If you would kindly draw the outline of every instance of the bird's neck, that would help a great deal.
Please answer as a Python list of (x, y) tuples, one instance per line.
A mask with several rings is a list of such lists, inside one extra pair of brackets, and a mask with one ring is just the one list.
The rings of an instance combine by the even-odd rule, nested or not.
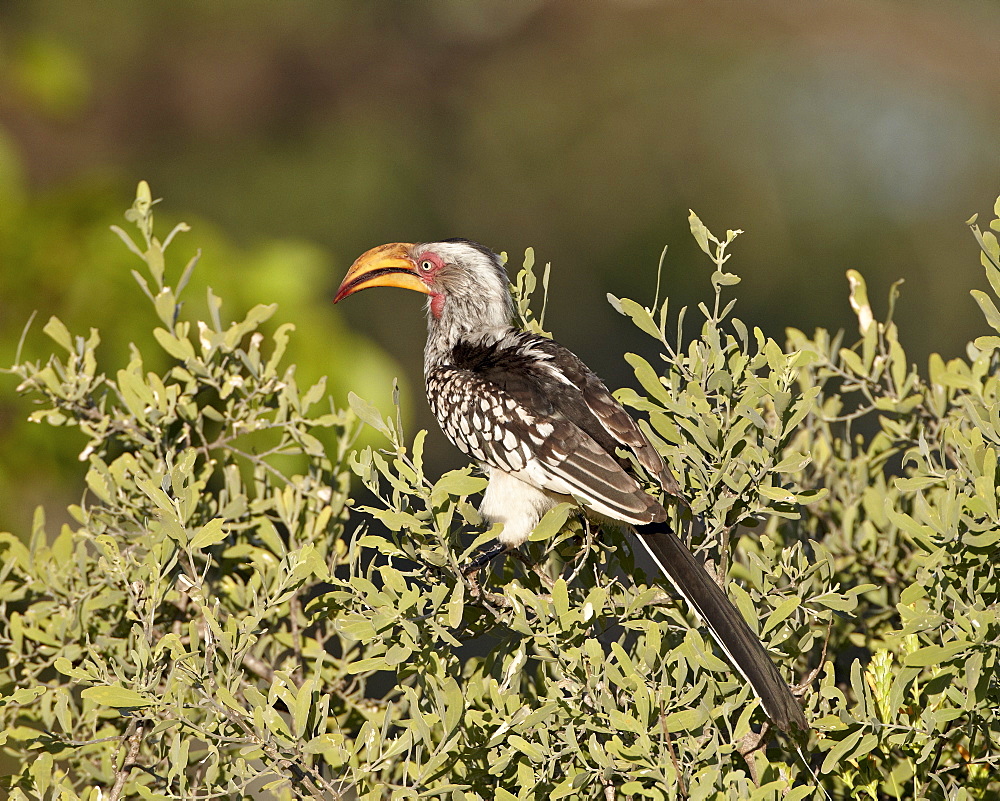
[(434, 368), (451, 362), (453, 350), (461, 341), (487, 345), (492, 344), (511, 331), (511, 306), (507, 303), (481, 303), (479, 298), (465, 303), (451, 296), (440, 309), (440, 314), (435, 314), (432, 308), (428, 308), (428, 336), (425, 349), (424, 367), (426, 376)]

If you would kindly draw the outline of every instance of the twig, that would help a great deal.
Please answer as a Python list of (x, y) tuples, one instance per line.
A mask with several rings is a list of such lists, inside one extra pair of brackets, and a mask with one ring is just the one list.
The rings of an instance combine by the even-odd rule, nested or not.
[(208, 695), (207, 700), (214, 710), (243, 732), (249, 741), (260, 748), (272, 766), (283, 773), (287, 771), (294, 783), (300, 785), (314, 799), (332, 798), (341, 800), (342, 794), (336, 790), (312, 767), (300, 764), (293, 758), (282, 754), (273, 743), (257, 734), (251, 725), (235, 711), (216, 701), (212, 695)]
[(734, 743), (736, 749), (744, 759), (748, 767), (754, 785), (760, 786), (760, 782), (756, 764), (752, 758), (753, 753), (764, 748), (769, 738), (770, 732), (770, 725), (766, 723), (759, 734), (752, 731), (747, 732), (744, 736)]
[(119, 741), (122, 739), (122, 735), (115, 735), (107, 737), (88, 740), (78, 740), (55, 738), (61, 744), (74, 747), (82, 747), (113, 741)]
[(525, 569), (535, 573), (546, 587), (551, 591), (555, 583), (551, 577), (537, 564), (530, 561), (526, 556), (516, 549), (512, 549), (507, 553), (521, 563)]
[(292, 641), (292, 647), (295, 665), (291, 675), (292, 680), (296, 687), (301, 687), (303, 683), (303, 672), (302, 667), (303, 663), (300, 632), (299, 622), (298, 618), (301, 612), (301, 603), (298, 591), (295, 591), (290, 601), (289, 617)]
[(679, 797), (683, 799), (687, 797), (687, 789), (670, 733), (666, 725), (666, 717), (661, 708), (661, 710), (659, 718), (670, 758), (676, 773)]
[(794, 696), (798, 698), (804, 697), (806, 691), (822, 670), (824, 666), (828, 647), (832, 631), (832, 621), (827, 628), (826, 636), (824, 640), (822, 651), (819, 661), (815, 668), (799, 683), (790, 688)]
[(731, 540), (736, 524), (732, 524), (724, 527), (720, 532), (719, 537), (719, 561), (717, 581), (724, 590), (727, 582), (728, 572), (731, 559)]
[(136, 762), (145, 730), (145, 721), (133, 717), (126, 730), (125, 735), (128, 745), (128, 750), (121, 766), (116, 772), (116, 778), (108, 797), (109, 801), (118, 801), (124, 788), (125, 783), (133, 767), (136, 767)]
[(586, 514), (581, 514), (582, 527), (584, 531), (584, 539), (583, 546), (578, 552), (572, 561), (573, 567), (571, 571), (565, 578), (567, 584), (573, 583), (578, 576), (586, 562), (593, 543), (593, 535), (589, 519), (587, 518)]
[[(260, 736), (242, 715), (217, 700), (215, 696), (218, 686), (213, 668), (216, 650), (215, 638), (205, 619), (205, 672), (202, 677), (204, 684), (202, 689), (208, 702), (216, 713), (226, 718), (231, 724), (244, 733), (248, 740), (261, 748), (266, 758), (272, 765), (283, 773), (287, 770), (294, 782), (303, 787), (309, 795), (315, 799), (330, 797), (341, 800), (342, 794), (337, 791), (311, 766), (299, 764), (297, 760), (281, 753), (273, 742)], [(206, 610), (201, 606), (201, 612), (204, 620)]]
[(241, 666), (247, 670), (265, 681), (271, 683), (274, 679), (274, 669), (269, 665), (251, 654), (245, 654), (241, 661)]

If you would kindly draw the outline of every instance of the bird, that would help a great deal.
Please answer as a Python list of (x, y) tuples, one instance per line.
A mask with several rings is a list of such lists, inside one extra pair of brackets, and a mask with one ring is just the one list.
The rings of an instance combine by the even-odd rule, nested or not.
[(467, 239), (458, 238), (426, 243), (390, 243), (368, 250), (351, 265), (334, 298), (335, 303), (370, 287), (400, 287), (427, 295), (428, 334), (424, 352), (424, 374), (428, 403), (446, 437), (462, 452), (480, 464), (489, 478), (479, 509), (484, 520), (502, 526), (497, 538), (507, 551), (524, 544), (545, 512), (564, 500), (574, 502), (596, 517), (633, 527), (660, 572), (704, 622), (715, 641), (751, 687), (773, 725), (785, 732), (808, 730), (804, 712), (763, 645), (701, 561), (670, 528), (666, 507), (644, 488), (643, 476), (625, 456), (626, 451), (668, 497), (688, 506), (678, 482), (660, 454), (598, 376), (571, 351), (547, 337), (517, 328), (509, 279), (500, 256), (487, 247)]

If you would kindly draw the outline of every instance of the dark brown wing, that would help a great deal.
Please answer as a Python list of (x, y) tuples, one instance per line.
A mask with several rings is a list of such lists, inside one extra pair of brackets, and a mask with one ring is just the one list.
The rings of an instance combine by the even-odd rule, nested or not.
[[(663, 507), (641, 487), (626, 461), (617, 458), (615, 448), (628, 446), (614, 437), (595, 415), (579, 387), (560, 372), (550, 353), (534, 347), (543, 338), (515, 333), (487, 346), (463, 341), (454, 349), (450, 363), (433, 369), (427, 376), (428, 398), (445, 434), (464, 452), (492, 466), (517, 474), (528, 482), (553, 493), (573, 495), (601, 514), (636, 525), (665, 519)], [(614, 401), (601, 384), (604, 394)]]
[(614, 397), (600, 378), (583, 363), (575, 354), (552, 340), (534, 335), (526, 334), (531, 339), (533, 348), (549, 355), (552, 364), (568, 381), (579, 389), (579, 395), (592, 417), (612, 439), (616, 446), (630, 449), (644, 469), (659, 482), (664, 491), (683, 500), (680, 487), (676, 479), (659, 454), (639, 428), (634, 420)]

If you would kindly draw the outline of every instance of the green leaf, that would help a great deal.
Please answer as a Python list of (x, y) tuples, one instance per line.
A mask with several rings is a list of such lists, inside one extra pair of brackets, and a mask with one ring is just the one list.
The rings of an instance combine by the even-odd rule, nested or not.
[(434, 485), (434, 497), (440, 497), (447, 495), (462, 497), (484, 491), (488, 483), (486, 477), (470, 475), (468, 467), (460, 470), (454, 470), (444, 474)]
[(352, 392), (348, 392), (348, 402), (352, 410), (359, 419), (376, 430), (385, 435), (389, 435), (389, 429), (387, 425), (384, 421), (381, 414), (375, 406)]
[(155, 401), (151, 390), (140, 376), (128, 370), (119, 370), (117, 374), (117, 382), (119, 391), (129, 411), (141, 422), (145, 423), (147, 408), (153, 406)]
[(861, 358), (855, 351), (845, 348), (841, 348), (839, 352), (839, 356), (842, 363), (854, 374), (858, 376), (863, 376), (868, 374), (865, 368)]
[(0, 697), (0, 707), (9, 703), (20, 705), (30, 704), (46, 693), (47, 687), (23, 687), (15, 690), (10, 696)]
[(362, 507), (362, 510), (371, 514), (390, 529), (394, 531), (408, 530), (413, 531), (426, 530), (426, 524), (411, 513), (387, 509), (380, 509), (368, 507)]
[(838, 742), (831, 748), (823, 762), (820, 773), (825, 774), (831, 773), (844, 758), (852, 755), (854, 751), (860, 742), (864, 733), (864, 729), (860, 729), (848, 735), (842, 740)]
[(316, 679), (308, 679), (298, 690), (295, 700), (293, 712), (293, 728), (297, 738), (302, 740), (306, 735), (309, 716), (313, 703)]
[(654, 369), (644, 358), (632, 353), (625, 353), (625, 360), (632, 366), (636, 376), (643, 388), (652, 398), (666, 404), (671, 404), (670, 396)]
[(791, 504), (796, 502), (796, 497), (792, 492), (785, 488), (780, 487), (760, 486), (758, 489), (759, 494), (765, 499), (781, 503), (787, 503)]
[(884, 503), (884, 509), (891, 522), (900, 529), (910, 535), (922, 547), (931, 548), (935, 547), (933, 530), (928, 526), (920, 524), (910, 516), (896, 510), (892, 497), (886, 497)]
[(993, 546), (1000, 541), (1000, 528), (992, 528), (980, 534), (976, 534), (969, 532), (962, 534), (962, 542), (971, 547), (976, 548), (988, 548)]
[(72, 678), (78, 681), (93, 681), (96, 677), (84, 670), (73, 666), (70, 660), (64, 657), (57, 657), (54, 661), (53, 666), (56, 670), (65, 676)]
[[(233, 694), (225, 687), (218, 687), (215, 692), (216, 698), (227, 707), (246, 716), (247, 712)], [(256, 707), (260, 704), (251, 701)], [(263, 703), (262, 699), (259, 703)]]
[(344, 669), (349, 674), (355, 674), (369, 672), (388, 670), (389, 667), (384, 657), (373, 657), (363, 659), (347, 664)]
[(43, 328), (43, 332), (45, 333), (58, 344), (70, 353), (74, 353), (72, 338), (66, 326), (56, 317), (52, 315)]
[(894, 383), (897, 390), (901, 390), (904, 386), (906, 379), (908, 367), (904, 350), (896, 338), (890, 341), (890, 349), (891, 371)]
[(670, 713), (664, 719), (663, 724), (670, 733), (684, 732), (695, 732), (708, 721), (709, 716), (707, 710), (699, 706)]
[(181, 361), (187, 361), (195, 358), (195, 353), (194, 348), (189, 339), (177, 337), (164, 329), (159, 327), (153, 330), (154, 337), (160, 345), (168, 354)]
[(985, 317), (988, 324), (995, 330), (1000, 332), (1000, 313), (991, 299), (983, 292), (979, 290), (971, 290), (972, 295), (980, 307)]
[(712, 274), (711, 279), (712, 284), (718, 286), (730, 286), (735, 285), (741, 282), (741, 279), (738, 275), (717, 270)]
[(455, 629), (460, 626), (464, 613), (464, 583), (461, 581), (457, 581), (447, 606), (447, 620), (449, 627)]
[(903, 492), (910, 492), (924, 489), (925, 488), (942, 482), (942, 478), (933, 476), (915, 476), (908, 478), (896, 478), (893, 483), (896, 488)]
[(545, 756), (539, 746), (526, 740), (526, 739), (518, 735), (511, 735), (506, 741), (533, 762), (541, 762)]
[(443, 698), (445, 706), (443, 718), (446, 736), (452, 733), (459, 724), (465, 711), (465, 701), (461, 686), (454, 678), (447, 676), (443, 682)]
[(916, 667), (924, 667), (941, 664), (950, 661), (967, 650), (971, 650), (973, 646), (967, 641), (957, 641), (944, 646), (934, 645), (925, 646), (907, 655), (904, 659), (904, 665)]
[(781, 473), (792, 473), (801, 471), (806, 466), (812, 462), (812, 457), (804, 454), (792, 453), (771, 468), (771, 471)]
[(153, 705), (155, 701), (148, 699), (141, 694), (131, 689), (125, 688), (119, 685), (111, 685), (109, 686), (98, 686), (86, 688), (82, 692), (83, 697), (99, 705), (121, 708), (139, 708)]
[(688, 219), (691, 232), (699, 246), (707, 255), (711, 255), (709, 244), (709, 239), (712, 235), (693, 210), (689, 210), (689, 217)]
[(847, 612), (856, 608), (857, 604), (857, 599), (853, 596), (844, 596), (835, 592), (827, 592), (810, 599), (810, 603), (818, 604), (830, 609)]
[(761, 630), (761, 635), (765, 634), (773, 628), (785, 620), (800, 604), (800, 599), (798, 596), (794, 595), (786, 598), (770, 613)]
[(206, 548), (216, 544), (222, 541), (228, 536), (228, 532), (224, 528), (224, 518), (214, 518), (201, 528), (197, 534), (192, 538), (189, 544), (190, 548), (198, 550)]
[(548, 511), (536, 526), (529, 538), (532, 541), (542, 541), (547, 540), (554, 536), (561, 530), (567, 519), (570, 511), (574, 508), (573, 504), (563, 502), (557, 505)]
[(858, 318), (860, 332), (865, 335), (871, 327), (874, 319), (867, 295), (867, 288), (864, 278), (858, 271), (851, 269), (846, 273), (850, 287), (849, 303)]
[(564, 779), (554, 786), (548, 797), (549, 801), (554, 801), (571, 796), (578, 796), (579, 789), (575, 784), (576, 775), (572, 775)]
[[(176, 299), (172, 291), (169, 287), (165, 287), (155, 296), (154, 303), (154, 307), (161, 321), (166, 325), (173, 327), (177, 311)], [(159, 250), (150, 250), (147, 255), (157, 256), (155, 261), (162, 265), (162, 254)], [(154, 261), (149, 262), (152, 271)]]
[(290, 337), (290, 333), (296, 329), (293, 323), (284, 323), (277, 328), (273, 336), (274, 346), (272, 353), (264, 368), (264, 378), (274, 376), (287, 347)]
[(647, 309), (631, 299), (623, 298), (617, 302), (616, 308), (624, 314), (628, 316), (639, 329), (658, 340), (662, 341), (663, 337), (658, 327)]

